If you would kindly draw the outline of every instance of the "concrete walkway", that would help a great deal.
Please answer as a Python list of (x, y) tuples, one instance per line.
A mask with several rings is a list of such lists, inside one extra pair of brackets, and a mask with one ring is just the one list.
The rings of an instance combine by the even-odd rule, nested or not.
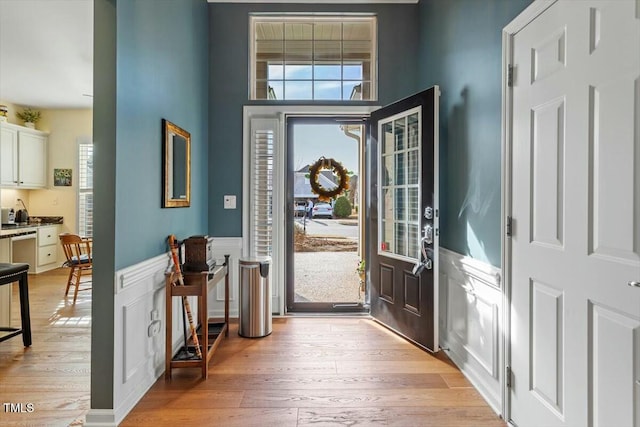
[(294, 256), (295, 288), (296, 293), (295, 302), (358, 302), (358, 297), (359, 278), (356, 272), (359, 260), (357, 252), (295, 252)]

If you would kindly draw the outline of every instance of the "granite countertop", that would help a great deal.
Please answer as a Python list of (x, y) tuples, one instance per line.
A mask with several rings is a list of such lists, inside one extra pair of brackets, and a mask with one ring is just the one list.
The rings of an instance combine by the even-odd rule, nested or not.
[(59, 216), (30, 216), (28, 225), (44, 225), (63, 224), (63, 217)]
[(23, 226), (14, 226), (10, 228), (4, 228), (0, 229), (0, 239), (14, 237), (23, 235), (34, 234), (37, 232), (37, 226), (32, 226), (27, 225)]
[(37, 217), (31, 216), (28, 223), (24, 224), (6, 225), (2, 225), (0, 229), (0, 238), (8, 238), (22, 235), (33, 234), (37, 232), (38, 227), (62, 224), (63, 217), (49, 217), (39, 216)]

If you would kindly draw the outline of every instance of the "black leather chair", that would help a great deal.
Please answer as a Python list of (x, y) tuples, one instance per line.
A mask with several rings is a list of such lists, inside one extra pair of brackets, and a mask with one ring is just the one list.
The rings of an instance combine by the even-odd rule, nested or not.
[(29, 264), (21, 263), (0, 263), (0, 286), (10, 284), (15, 282), (19, 283), (20, 304), (21, 314), (21, 328), (15, 328), (7, 326), (0, 326), (0, 342), (4, 341), (18, 335), (22, 334), (24, 346), (29, 347), (32, 343), (29, 302), (28, 289), (28, 274)]

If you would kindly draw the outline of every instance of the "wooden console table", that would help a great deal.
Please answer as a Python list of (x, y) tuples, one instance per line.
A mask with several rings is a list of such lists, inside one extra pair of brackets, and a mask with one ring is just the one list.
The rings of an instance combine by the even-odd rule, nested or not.
[[(214, 267), (212, 271), (194, 272), (187, 272), (183, 274), (185, 286), (174, 285), (176, 280), (175, 272), (166, 273), (166, 360), (165, 379), (171, 379), (171, 372), (173, 368), (185, 368), (194, 367), (201, 368), (203, 379), (208, 378), (208, 364), (212, 356), (224, 337), (228, 337), (229, 319), (229, 255), (225, 255), (225, 264)], [(173, 324), (172, 297), (181, 297), (184, 296), (198, 296), (198, 318), (193, 321), (197, 323), (198, 338), (203, 357), (197, 358), (191, 337), (186, 348), (182, 346), (176, 355), (172, 355), (172, 330)], [(220, 283), (224, 277), (225, 292), (224, 305), (224, 322), (215, 322), (208, 318), (208, 286), (214, 286)]]

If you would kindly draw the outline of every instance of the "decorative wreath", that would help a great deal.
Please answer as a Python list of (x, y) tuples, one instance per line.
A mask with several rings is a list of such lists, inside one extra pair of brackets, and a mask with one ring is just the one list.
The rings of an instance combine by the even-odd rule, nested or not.
[[(310, 176), (310, 183), (313, 193), (318, 195), (319, 201), (329, 201), (333, 198), (342, 194), (345, 190), (349, 189), (349, 177), (348, 173), (341, 163), (331, 158), (322, 157), (309, 168)], [(331, 170), (339, 179), (337, 186), (331, 189), (324, 188), (319, 182), (319, 178), (321, 170)]]

